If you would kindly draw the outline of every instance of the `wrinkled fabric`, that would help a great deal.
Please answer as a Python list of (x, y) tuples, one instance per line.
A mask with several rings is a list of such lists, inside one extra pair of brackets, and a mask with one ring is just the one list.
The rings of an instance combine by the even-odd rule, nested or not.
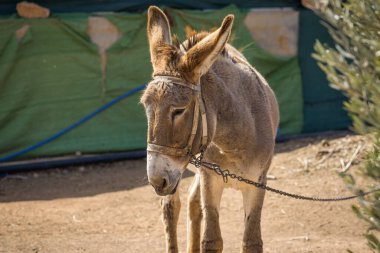
[[(92, 14), (82, 14), (75, 13), (54, 15), (46, 19), (24, 19), (13, 16), (0, 18), (0, 157), (13, 153), (43, 140), (72, 124), (118, 96), (149, 81), (152, 71), (146, 35), (146, 13), (142, 14), (112, 13), (95, 14), (106, 18), (119, 29), (122, 35), (106, 52), (106, 72), (102, 73), (100, 54), (97, 45), (93, 44), (87, 32), (88, 17)], [(224, 16), (231, 13), (236, 14), (230, 43), (242, 51), (246, 57), (267, 79), (277, 96), (280, 106), (281, 119), (280, 130), (281, 135), (300, 133), (303, 125), (303, 106), (301, 76), (297, 57), (285, 59), (273, 56), (261, 49), (252, 39), (244, 24), (245, 12), (231, 6), (223, 9), (210, 11), (197, 11), (166, 9), (173, 26), (171, 31), (184, 40), (186, 25), (198, 31), (211, 29), (219, 26)], [(69, 154), (77, 152), (90, 153), (146, 149), (146, 121), (143, 109), (139, 102), (140, 93), (127, 98), (80, 126), (50, 143), (27, 154), (23, 157), (51, 156)], [(26, 32), (20, 35), (20, 29), (27, 26)]]

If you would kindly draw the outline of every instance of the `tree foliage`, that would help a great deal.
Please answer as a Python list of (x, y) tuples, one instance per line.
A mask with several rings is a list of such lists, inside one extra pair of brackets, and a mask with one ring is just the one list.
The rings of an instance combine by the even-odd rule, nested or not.
[[(344, 105), (353, 121), (353, 130), (361, 134), (369, 134), (374, 138), (372, 150), (367, 155), (367, 161), (363, 169), (364, 174), (374, 181), (378, 184), (380, 177), (380, 0), (321, 0), (315, 2), (317, 7), (316, 12), (321, 18), (335, 42), (334, 47), (316, 41), (313, 57), (317, 60), (319, 66), (326, 74), (331, 87), (341, 91), (348, 97)], [(365, 235), (373, 252), (380, 252), (380, 243), (376, 235), (380, 230), (380, 191), (371, 196), (359, 199), (359, 204), (352, 207), (355, 213), (369, 224), (369, 228)], [(361, 191), (355, 184), (355, 179), (351, 174), (342, 175), (350, 189), (356, 193)]]

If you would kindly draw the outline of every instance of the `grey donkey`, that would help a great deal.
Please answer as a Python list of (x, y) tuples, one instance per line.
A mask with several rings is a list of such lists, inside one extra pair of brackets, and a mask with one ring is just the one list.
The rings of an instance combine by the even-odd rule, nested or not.
[(203, 167), (197, 168), (189, 164), (190, 156), (204, 151), (204, 160), (217, 163), (223, 168), (227, 168), (233, 173), (251, 180), (266, 183), (266, 174), (273, 156), (276, 132), (279, 121), (279, 112), (275, 95), (261, 74), (250, 65), (244, 56), (227, 42), (229, 38), (234, 19), (233, 15), (226, 16), (218, 29), (211, 33), (203, 32), (195, 34), (182, 43), (173, 41), (167, 16), (157, 7), (153, 6), (148, 9), (147, 31), (153, 68), (153, 79), (148, 85), (141, 98), (141, 102), (145, 109), (148, 121), (147, 173), (149, 182), (154, 188), (157, 194), (163, 196), (161, 204), (163, 213), (162, 217), (165, 229), (167, 252), (178, 252), (177, 237), (177, 224), (180, 207), (179, 193), (176, 191), (183, 173), (187, 169), (194, 171), (195, 176), (188, 195), (187, 252), (223, 252), (223, 244), (219, 222), (219, 210), (223, 188), (232, 187), (242, 192), (244, 209), (244, 234), (241, 246), (241, 252), (263, 253), (260, 221), (265, 191), (233, 180), (225, 183), (220, 175)]

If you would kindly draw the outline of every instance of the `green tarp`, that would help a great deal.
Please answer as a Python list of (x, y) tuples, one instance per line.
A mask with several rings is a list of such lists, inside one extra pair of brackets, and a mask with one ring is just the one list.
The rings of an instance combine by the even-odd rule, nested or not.
[[(291, 7), (295, 8), (301, 6), (301, 0), (217, 0), (219, 1), (211, 0), (157, 0), (143, 1), (121, 0), (42, 0), (33, 0), (33, 2), (48, 8), (54, 13), (63, 12), (63, 13), (74, 12), (90, 12), (109, 11), (118, 12), (122, 11), (135, 12), (144, 12), (150, 5), (165, 6), (178, 9), (219, 9), (227, 6), (233, 4), (241, 8), (260, 8), (283, 7)], [(15, 12), (16, 5), (20, 0), (0, 0), (0, 14), (10, 14)]]
[(332, 89), (329, 85), (325, 75), (312, 57), (312, 53), (314, 53), (314, 44), (317, 39), (324, 43), (328, 43), (333, 45), (332, 39), (329, 35), (327, 30), (322, 25), (318, 16), (317, 17), (311, 10), (300, 9), (299, 42), (299, 53), (298, 55), (301, 69), (303, 88), (304, 110), (304, 125), (303, 132), (316, 132), (332, 130), (346, 129), (351, 123), (346, 111), (343, 110), (344, 95), (340, 92)]
[[(105, 82), (102, 82), (102, 72), (97, 45), (93, 44), (87, 32), (87, 27), (89, 14), (59, 14), (47, 19), (23, 19), (14, 16), (0, 19), (0, 157), (7, 155), (43, 140), (75, 122), (123, 93), (149, 81), (151, 74), (151, 69), (146, 34), (146, 14), (107, 13), (103, 15), (122, 32), (122, 37), (107, 50), (107, 60)], [(232, 44), (239, 49), (245, 48), (244, 53), (247, 58), (260, 72), (264, 74), (275, 91), (280, 104), (281, 116), (280, 133), (284, 134), (301, 133), (303, 122), (303, 106), (301, 80), (297, 57), (281, 59), (267, 53), (254, 43), (244, 24), (245, 13), (234, 7), (229, 7), (224, 9), (213, 11), (187, 11), (166, 9), (173, 25), (172, 29), (180, 38), (184, 38), (184, 29), (187, 24), (196, 30), (207, 30), (219, 26), (224, 16), (230, 13), (235, 14)], [(115, 105), (69, 133), (50, 143), (25, 155), (24, 157), (47, 156), (69, 154), (78, 151), (86, 153), (133, 150), (146, 148), (146, 123), (143, 108), (138, 103), (140, 94), (136, 94)], [(24, 36), (15, 36), (25, 24), (29, 27)]]

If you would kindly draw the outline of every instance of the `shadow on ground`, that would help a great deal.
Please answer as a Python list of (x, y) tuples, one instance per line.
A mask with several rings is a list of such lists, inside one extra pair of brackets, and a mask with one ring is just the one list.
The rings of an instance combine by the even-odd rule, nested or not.
[[(65, 168), (61, 168), (13, 174), (0, 179), (0, 202), (32, 201), (33, 200), (51, 200), (59, 198), (67, 198), (88, 197), (104, 193), (129, 190), (135, 188), (148, 185), (146, 173), (146, 159), (132, 160), (118, 162), (97, 164)], [(341, 137), (344, 133), (343, 134), (323, 135), (287, 141), (276, 144), (276, 153), (286, 153), (320, 141), (324, 139), (329, 140)], [(185, 172), (184, 177), (192, 176), (192, 172)]]
[[(59, 198), (67, 198), (88, 197), (104, 193), (128, 190), (139, 187), (149, 185), (146, 174), (146, 162), (144, 158), (139, 160), (131, 160), (119, 162), (98, 164), (74, 167), (51, 169), (47, 170), (13, 174), (0, 179), (0, 202), (32, 201), (33, 200), (51, 200)], [(192, 176), (192, 173), (185, 173), (184, 177)]]

